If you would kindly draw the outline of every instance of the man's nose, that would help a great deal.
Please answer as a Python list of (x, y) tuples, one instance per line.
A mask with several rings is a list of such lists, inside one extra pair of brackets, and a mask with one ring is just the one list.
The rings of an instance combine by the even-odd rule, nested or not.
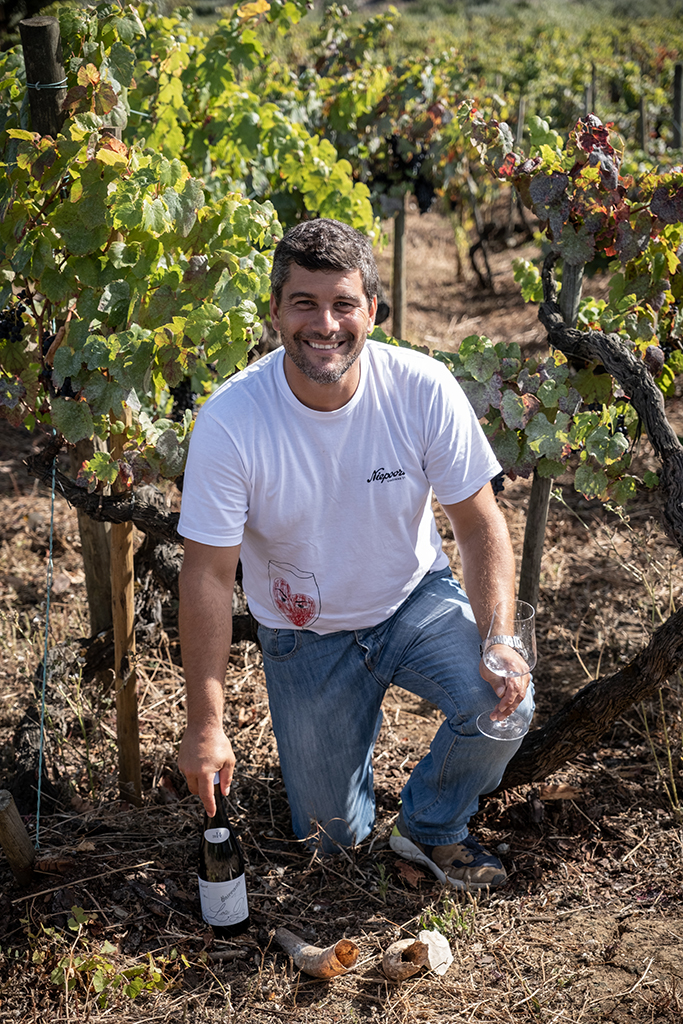
[(333, 334), (339, 330), (339, 320), (334, 311), (331, 307), (320, 306), (316, 311), (312, 324), (313, 329), (321, 333), (329, 335)]

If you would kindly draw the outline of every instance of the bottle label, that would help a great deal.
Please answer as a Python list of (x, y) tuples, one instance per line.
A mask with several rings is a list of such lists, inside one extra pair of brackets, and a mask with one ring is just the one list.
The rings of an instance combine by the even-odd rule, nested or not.
[(204, 830), (204, 838), (209, 842), (215, 844), (219, 844), (227, 841), (230, 837), (230, 830), (226, 827), (220, 827)]
[(229, 881), (219, 882), (210, 882), (199, 878), (199, 887), (202, 916), (207, 923), (213, 926), (228, 926), (237, 924), (246, 919), (249, 913), (245, 875), (243, 874), (238, 877)]

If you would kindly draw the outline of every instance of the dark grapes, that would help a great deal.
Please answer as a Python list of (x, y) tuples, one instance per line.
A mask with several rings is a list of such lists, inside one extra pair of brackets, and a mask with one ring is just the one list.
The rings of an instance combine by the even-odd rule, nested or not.
[(625, 437), (629, 438), (629, 433), (628, 429), (625, 424), (625, 416), (621, 413), (617, 418), (616, 425), (614, 431), (615, 434), (619, 433)]
[(192, 389), (192, 383), (191, 378), (186, 377), (176, 386), (170, 388), (170, 392), (173, 399), (173, 405), (170, 418), (177, 422), (182, 422), (186, 409), (194, 410), (195, 396)]
[(12, 306), (8, 306), (0, 312), (0, 341), (7, 341), (13, 344), (21, 341), (22, 336), (23, 324), (22, 314), (25, 312), (25, 306), (20, 302)]

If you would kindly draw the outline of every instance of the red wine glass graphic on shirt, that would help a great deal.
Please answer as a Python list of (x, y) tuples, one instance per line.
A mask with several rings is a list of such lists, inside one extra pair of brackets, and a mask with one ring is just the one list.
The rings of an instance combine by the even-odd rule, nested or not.
[(314, 622), (320, 615), (321, 606), (319, 589), (314, 574), (300, 570), (290, 563), (270, 561), (268, 566), (271, 597), (276, 610), (296, 628), (305, 628)]

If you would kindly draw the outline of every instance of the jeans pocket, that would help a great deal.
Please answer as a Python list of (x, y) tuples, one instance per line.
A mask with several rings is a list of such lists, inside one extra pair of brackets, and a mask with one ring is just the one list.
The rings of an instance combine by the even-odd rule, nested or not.
[(293, 656), (299, 649), (301, 645), (301, 630), (273, 629), (263, 626), (259, 626), (258, 635), (263, 655), (274, 661), (283, 661)]

